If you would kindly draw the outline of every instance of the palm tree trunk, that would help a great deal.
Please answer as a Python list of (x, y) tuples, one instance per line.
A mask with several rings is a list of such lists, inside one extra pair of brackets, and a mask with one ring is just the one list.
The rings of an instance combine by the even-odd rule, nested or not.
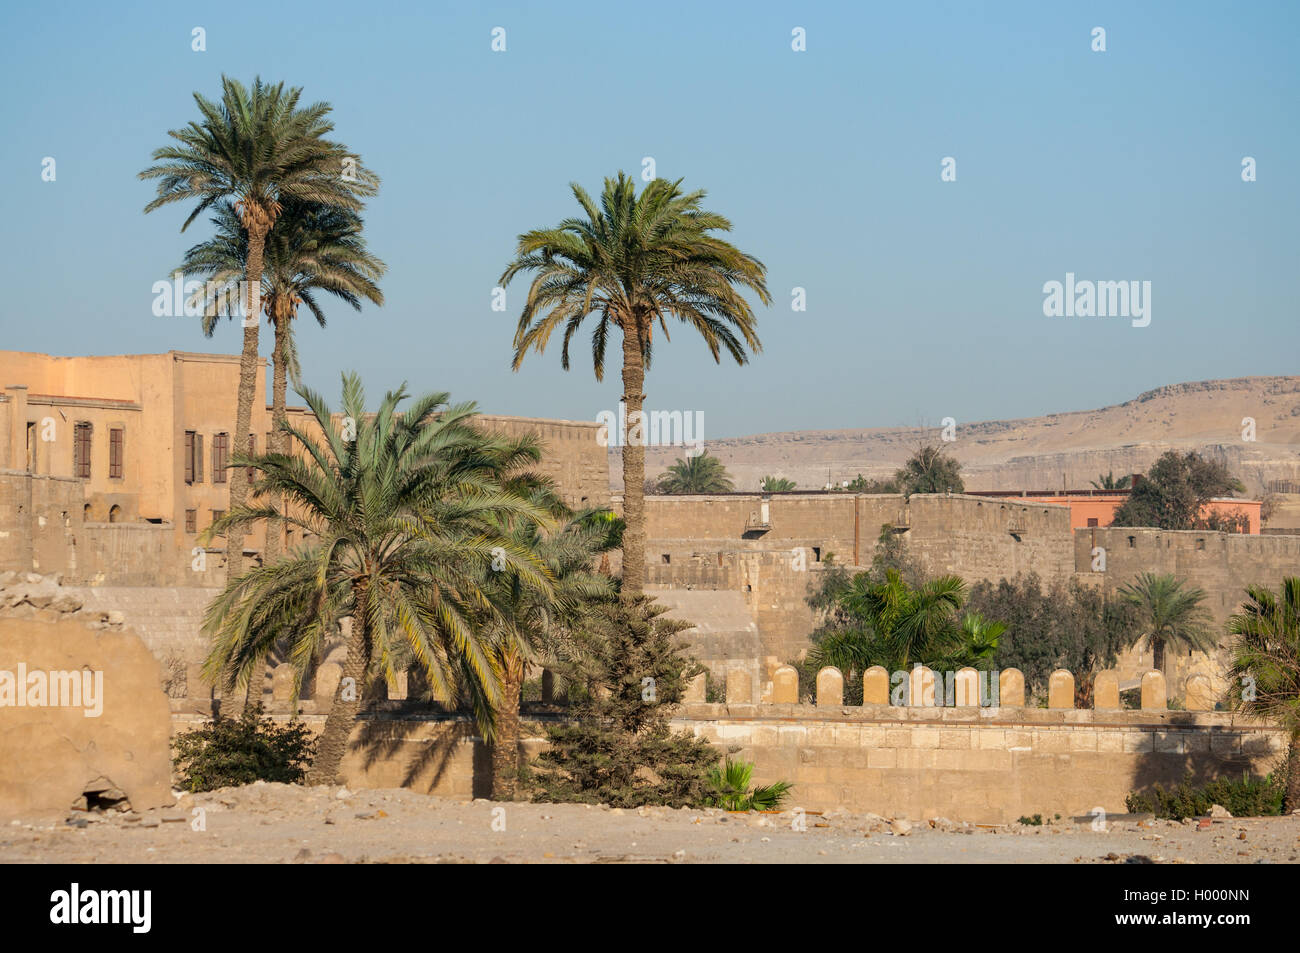
[(623, 329), (623, 380), (627, 438), (622, 449), (624, 488), (624, 513), (625, 527), (622, 544), (622, 596), (635, 597), (642, 593), (646, 575), (645, 556), (646, 530), (644, 504), (645, 457), (645, 439), (632, 440), (634, 426), (644, 439), (646, 428), (641, 418), (644, 399), (644, 365), (640, 334), (635, 319), (629, 318)]
[(1296, 728), (1291, 734), (1288, 756), (1286, 790), (1284, 796), (1283, 812), (1287, 814), (1300, 810), (1300, 728)]
[[(243, 332), (243, 347), (241, 351), (235, 427), (230, 444), (237, 448), (243, 447), (251, 428), (252, 405), (256, 392), (256, 378), (259, 348), (260, 292), (266, 231), (258, 228), (249, 228), (249, 243), (245, 277), (248, 293)], [(237, 529), (227, 533), (227, 584), (243, 573), (243, 531)], [(248, 496), (247, 470), (238, 466), (229, 473), (229, 506), (231, 510), (246, 504)], [(245, 702), (244, 694), (236, 689), (231, 692), (228, 716), (237, 718), (242, 714)]]
[(1163, 640), (1155, 639), (1152, 644), (1153, 652), (1153, 667), (1162, 673), (1164, 672), (1165, 658), (1165, 648)]
[(502, 700), (496, 712), (496, 736), (493, 746), (493, 800), (514, 800), (519, 764), (518, 751), (520, 740), (520, 707), (524, 668), (523, 658), (512, 652), (505, 660), (502, 679)]
[(306, 777), (307, 785), (331, 785), (338, 782), (338, 772), (359, 713), (370, 652), (367, 615), (368, 607), (368, 590), (365, 581), (354, 585), (355, 609), (341, 678), (335, 693), (318, 745), (315, 757)]

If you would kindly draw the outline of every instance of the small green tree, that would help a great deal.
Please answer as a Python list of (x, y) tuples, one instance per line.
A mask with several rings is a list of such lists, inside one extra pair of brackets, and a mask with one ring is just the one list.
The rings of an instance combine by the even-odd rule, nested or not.
[(681, 701), (687, 681), (702, 669), (685, 655), (676, 635), (691, 624), (665, 618), (666, 608), (639, 594), (594, 607), (583, 634), (583, 652), (576, 653), (569, 678), (585, 686), (585, 695), (574, 704), (575, 723), (548, 726), (548, 748), (539, 755), (526, 779), (537, 801), (605, 803), (621, 808), (655, 804), (678, 807), (703, 805), (710, 792), (709, 773), (719, 760), (716, 748), (686, 732), (671, 732), (668, 722), (672, 708)]
[(920, 447), (895, 474), (894, 482), (905, 495), (932, 493), (963, 492), (965, 487), (960, 474), (961, 465), (936, 444)]
[(1128, 498), (1115, 512), (1111, 525), (1153, 527), (1174, 530), (1203, 529), (1242, 532), (1241, 519), (1231, 514), (1207, 514), (1204, 507), (1210, 500), (1245, 491), (1243, 484), (1231, 474), (1224, 463), (1205, 459), (1195, 452), (1183, 454), (1170, 450), (1159, 457), (1145, 476), (1135, 482)]

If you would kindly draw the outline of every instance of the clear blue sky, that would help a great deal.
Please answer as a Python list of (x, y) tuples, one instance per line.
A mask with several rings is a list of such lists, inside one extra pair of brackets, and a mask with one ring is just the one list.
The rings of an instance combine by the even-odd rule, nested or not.
[[(705, 411), (706, 439), (761, 431), (963, 421), (1079, 409), (1120, 401), (1162, 384), (1204, 378), (1300, 372), (1300, 65), (1300, 5), (1196, 3), (608, 3), (448, 4), (320, 1), (313, 3), (6, 4), (0, 25), (0, 175), (2, 194), (0, 348), (80, 354), (239, 349), (237, 328), (228, 324), (204, 340), (194, 319), (153, 317), (151, 284), (167, 275), (207, 223), (180, 234), (181, 207), (143, 215), (153, 185), (134, 178), (173, 129), (196, 117), (191, 91), (216, 96), (221, 73), (286, 81), (334, 105), (337, 134), (385, 180), (365, 217), (371, 246), (389, 265), (384, 308), (331, 307), (328, 330), (300, 321), (299, 345), (308, 383), (336, 396), (339, 371), (359, 369), (373, 393), (406, 378), (416, 390), (446, 389), (491, 411), (587, 419), (617, 404), (618, 372), (596, 385), (589, 362), (561, 372), (557, 347), (510, 372), (511, 338), (524, 285), (512, 285), (509, 313), (492, 312), (489, 296), (521, 230), (551, 224), (574, 211), (568, 181), (598, 190), (602, 177), (654, 157), (660, 174), (709, 191), (708, 205), (734, 220), (733, 241), (766, 262), (775, 305), (759, 312), (764, 352), (746, 368), (714, 367), (701, 342), (683, 330), (659, 348), (648, 381), (649, 407)], [(1088, 279), (1152, 281), (1152, 322), (1044, 317), (1042, 285), (1069, 272)], [(1242, 156), (1258, 160), (1258, 182), (1241, 182)], [(942, 157), (957, 158), (957, 182), (940, 182)], [(791, 312), (792, 287), (807, 288), (808, 311)], [(791, 51), (791, 28), (807, 29), (807, 52)], [(41, 181), (42, 157), (56, 157), (57, 181)], [(507, 52), (490, 51), (494, 26), (506, 28)], [(1094, 26), (1106, 28), (1106, 53), (1090, 50)], [(194, 26), (206, 29), (207, 52), (190, 50)]]

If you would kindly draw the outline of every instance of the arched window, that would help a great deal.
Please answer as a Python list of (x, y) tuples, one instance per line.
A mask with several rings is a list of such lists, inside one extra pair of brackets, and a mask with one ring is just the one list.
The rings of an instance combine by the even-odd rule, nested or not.
[(115, 523), (119, 521), (121, 514), (121, 507), (118, 505), (114, 505), (109, 508), (108, 521), (111, 523)]
[(92, 520), (92, 509), (91, 504), (88, 503), (83, 506), (83, 521), (88, 522)]

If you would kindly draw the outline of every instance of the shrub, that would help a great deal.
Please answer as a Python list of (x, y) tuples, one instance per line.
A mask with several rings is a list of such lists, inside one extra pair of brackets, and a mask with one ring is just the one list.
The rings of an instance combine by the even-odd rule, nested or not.
[(1240, 779), (1220, 778), (1199, 786), (1194, 785), (1190, 773), (1175, 787), (1167, 789), (1157, 783), (1149, 792), (1133, 792), (1126, 799), (1127, 809), (1133, 813), (1153, 813), (1156, 817), (1176, 820), (1208, 815), (1213, 805), (1221, 805), (1235, 817), (1274, 816), (1281, 814), (1284, 789), (1283, 779), (1280, 773), (1271, 773), (1263, 778), (1253, 778), (1244, 772)]
[(174, 755), (173, 764), (180, 777), (180, 787), (191, 792), (207, 791), (222, 787), (244, 785), (259, 780), (300, 784), (313, 757), (316, 742), (304, 724), (297, 721), (281, 725), (263, 716), (261, 704), (246, 710), (239, 720), (219, 718), (195, 730), (181, 734), (173, 742)]
[(751, 789), (750, 783), (754, 766), (752, 762), (734, 761), (727, 755), (723, 765), (714, 767), (709, 773), (710, 792), (705, 801), (705, 806), (719, 807), (729, 811), (760, 811), (779, 810), (780, 805), (787, 797), (792, 786), (789, 782), (779, 781), (772, 784)]

